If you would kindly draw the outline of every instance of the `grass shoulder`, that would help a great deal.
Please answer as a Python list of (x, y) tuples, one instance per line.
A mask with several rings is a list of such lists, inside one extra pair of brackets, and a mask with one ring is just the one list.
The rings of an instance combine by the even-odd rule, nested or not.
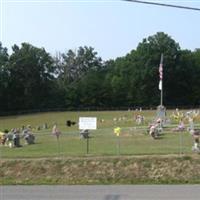
[(2, 178), (0, 182), (1, 185), (20, 184), (30, 185), (31, 184), (45, 184), (49, 185), (56, 184), (67, 184), (71, 185), (78, 184), (189, 184), (200, 183), (200, 162), (199, 155), (168, 155), (154, 156), (145, 155), (141, 156), (110, 156), (106, 157), (102, 156), (94, 157), (95, 156), (73, 157), (57, 158), (51, 159), (47, 158), (33, 159), (2, 159), (0, 162), (0, 174)]

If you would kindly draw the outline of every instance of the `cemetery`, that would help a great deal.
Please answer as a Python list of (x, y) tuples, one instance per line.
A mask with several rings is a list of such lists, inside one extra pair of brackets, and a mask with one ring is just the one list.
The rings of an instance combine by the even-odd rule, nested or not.
[[(148, 183), (199, 183), (199, 170), (195, 170), (200, 165), (199, 160), (199, 138), (200, 118), (198, 110), (167, 110), (167, 115), (164, 115), (163, 109), (157, 108), (157, 110), (129, 109), (125, 111), (77, 112), (57, 112), (37, 114), (25, 115), (13, 117), (0, 117), (1, 130), (12, 130), (13, 126), (18, 127), (20, 142), (20, 146), (14, 146), (14, 140), (6, 141), (6, 145), (1, 144), (0, 148), (1, 156), (1, 165), (0, 172), (5, 179), (0, 180), (0, 184), (112, 184), (119, 183), (123, 184)], [(34, 138), (29, 145), (24, 136), (28, 131)], [(156, 137), (152, 137), (150, 131), (153, 125), (157, 132)], [(65, 122), (70, 120), (75, 124), (70, 126)], [(143, 120), (138, 122), (138, 115), (142, 116)], [(161, 123), (161, 115), (166, 117)], [(24, 133), (20, 132), (24, 127)], [(2, 142), (2, 131), (0, 136)], [(10, 141), (13, 145), (8, 145)]]
[(108, 111), (56, 112), (17, 116), (15, 117), (0, 117), (0, 128), (1, 158), (24, 158), (47, 157), (82, 156), (89, 155), (93, 156), (112, 155), (158, 155), (163, 154), (167, 155), (172, 154), (179, 155), (196, 153), (200, 152), (199, 138), (200, 132), (198, 128), (200, 121), (199, 110), (190, 109), (188, 110), (180, 110), (177, 108), (174, 110), (167, 110), (163, 103), (163, 62), (164, 56), (162, 52), (160, 59), (159, 71), (159, 81), (158, 88), (160, 91), (160, 105), (158, 105), (156, 110), (143, 110), (142, 107), (129, 109), (122, 111)]
[[(9, 145), (9, 140), (3, 144), (3, 133), (1, 133), (1, 144), (0, 149), (2, 158), (24, 158), (55, 157), (78, 156), (91, 156), (118, 155), (119, 151), (121, 155), (161, 155), (180, 154), (189, 155), (198, 153), (199, 149), (199, 135), (200, 117), (198, 111), (194, 110), (168, 110), (164, 120), (160, 118), (163, 114), (163, 111), (157, 110), (138, 110), (116, 111), (86, 112), (68, 112), (54, 113), (38, 114), (19, 116), (15, 118), (1, 117), (0, 121), (1, 127), (1, 131), (6, 130), (12, 130), (14, 126), (18, 130), (20, 141), (20, 148), (15, 147), (13, 140), (11, 145)], [(29, 129), (20, 132), (20, 127), (25, 126), (25, 120), (29, 125)], [(69, 119), (76, 123), (71, 126), (67, 126), (66, 119)], [(145, 119), (139, 123), (136, 118), (139, 114)], [(53, 132), (55, 121), (58, 132)], [(31, 140), (24, 139), (31, 135)], [(43, 128), (38, 129), (39, 125)], [(42, 124), (48, 124), (43, 127)], [(119, 140), (120, 142), (120, 150), (119, 149)], [(29, 135), (26, 134), (29, 130)]]

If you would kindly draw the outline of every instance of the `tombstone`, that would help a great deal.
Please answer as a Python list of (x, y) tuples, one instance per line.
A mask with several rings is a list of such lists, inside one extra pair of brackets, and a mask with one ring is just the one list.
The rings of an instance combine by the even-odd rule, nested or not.
[(71, 127), (72, 123), (71, 120), (67, 120), (66, 122), (66, 126)]
[(157, 125), (153, 124), (149, 127), (149, 134), (152, 138), (156, 139), (158, 136), (158, 130), (157, 132), (158, 128), (157, 130)]
[(18, 132), (14, 132), (13, 137), (14, 148), (15, 147), (21, 147), (20, 142), (20, 136)]
[(69, 120), (66, 121), (66, 126), (70, 127), (76, 124), (76, 122)]
[(57, 140), (58, 140), (61, 133), (57, 127), (57, 125), (55, 124), (52, 129), (52, 134), (56, 136)]
[(140, 115), (137, 115), (136, 118), (136, 123), (139, 125), (143, 123), (144, 121), (144, 116)]
[(7, 134), (7, 138), (6, 141), (7, 145), (11, 148), (13, 147), (13, 132), (11, 131)]
[(72, 125), (76, 125), (76, 122), (72, 121), (71, 123)]
[(188, 117), (189, 124), (189, 128), (190, 130), (194, 130), (194, 125), (193, 118), (192, 117)]
[(192, 149), (194, 152), (198, 152), (199, 154), (200, 150), (200, 146), (199, 145), (200, 141), (199, 143), (200, 132), (198, 131), (193, 130), (192, 132), (191, 130), (194, 140), (194, 146), (193, 144)]
[(90, 138), (89, 137), (89, 130), (81, 130), (80, 133), (81, 138), (86, 139)]
[(157, 118), (155, 119), (160, 119), (161, 123), (161, 127), (163, 127), (164, 123), (165, 125), (166, 119), (166, 109), (163, 105), (159, 105), (157, 108)]
[(47, 123), (44, 123), (43, 125), (43, 129), (48, 129), (48, 127)]
[(29, 144), (34, 144), (35, 142), (35, 136), (31, 133), (27, 133), (24, 137), (24, 138), (26, 142), (26, 144), (31, 145)]

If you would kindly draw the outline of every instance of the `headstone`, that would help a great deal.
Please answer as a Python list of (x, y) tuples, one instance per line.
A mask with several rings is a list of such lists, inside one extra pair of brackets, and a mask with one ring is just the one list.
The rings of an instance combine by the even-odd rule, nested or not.
[(81, 130), (80, 133), (81, 138), (85, 139), (89, 138), (89, 130)]
[(43, 129), (48, 129), (48, 127), (47, 123), (44, 123), (43, 125)]
[(162, 127), (165, 123), (166, 121), (166, 109), (163, 105), (159, 105), (157, 108), (157, 120), (160, 119), (161, 125)]

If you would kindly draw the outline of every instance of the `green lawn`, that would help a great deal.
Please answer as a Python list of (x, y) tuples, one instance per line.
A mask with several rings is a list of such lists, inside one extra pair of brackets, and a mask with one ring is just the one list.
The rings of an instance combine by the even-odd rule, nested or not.
[[(121, 155), (166, 154), (178, 154), (182, 153), (187, 154), (191, 154), (192, 138), (187, 132), (177, 133), (170, 131), (170, 128), (166, 129), (160, 139), (154, 140), (148, 135), (146, 130), (148, 125), (154, 118), (156, 111), (142, 111), (142, 113), (145, 117), (145, 123), (140, 126), (135, 123), (134, 118), (136, 111), (108, 111), (106, 112), (54, 112), (38, 114), (23, 115), (19, 116), (1, 117), (0, 120), (0, 131), (17, 127), (19, 128), (25, 125), (30, 125), (33, 127), (33, 131), (36, 137), (36, 144), (32, 145), (24, 145), (24, 141), (20, 140), (23, 147), (19, 148), (11, 148), (0, 146), (0, 156), (3, 158), (31, 158), (73, 156), (85, 156), (86, 154), (87, 141), (80, 138), (78, 127), (78, 125), (70, 127), (66, 127), (66, 120), (70, 120), (78, 122), (78, 118), (81, 116), (97, 117), (98, 121), (98, 129), (94, 131), (91, 131), (91, 137), (89, 140), (89, 156), (114, 155)], [(56, 122), (62, 133), (62, 134), (58, 142), (51, 133), (52, 125)], [(120, 137), (115, 136), (113, 132), (113, 127), (119, 126), (123, 129)], [(45, 122), (50, 128), (46, 129), (37, 130), (38, 125), (42, 127)], [(121, 118), (121, 120), (114, 122), (112, 118)], [(103, 119), (103, 123), (99, 121)]]

